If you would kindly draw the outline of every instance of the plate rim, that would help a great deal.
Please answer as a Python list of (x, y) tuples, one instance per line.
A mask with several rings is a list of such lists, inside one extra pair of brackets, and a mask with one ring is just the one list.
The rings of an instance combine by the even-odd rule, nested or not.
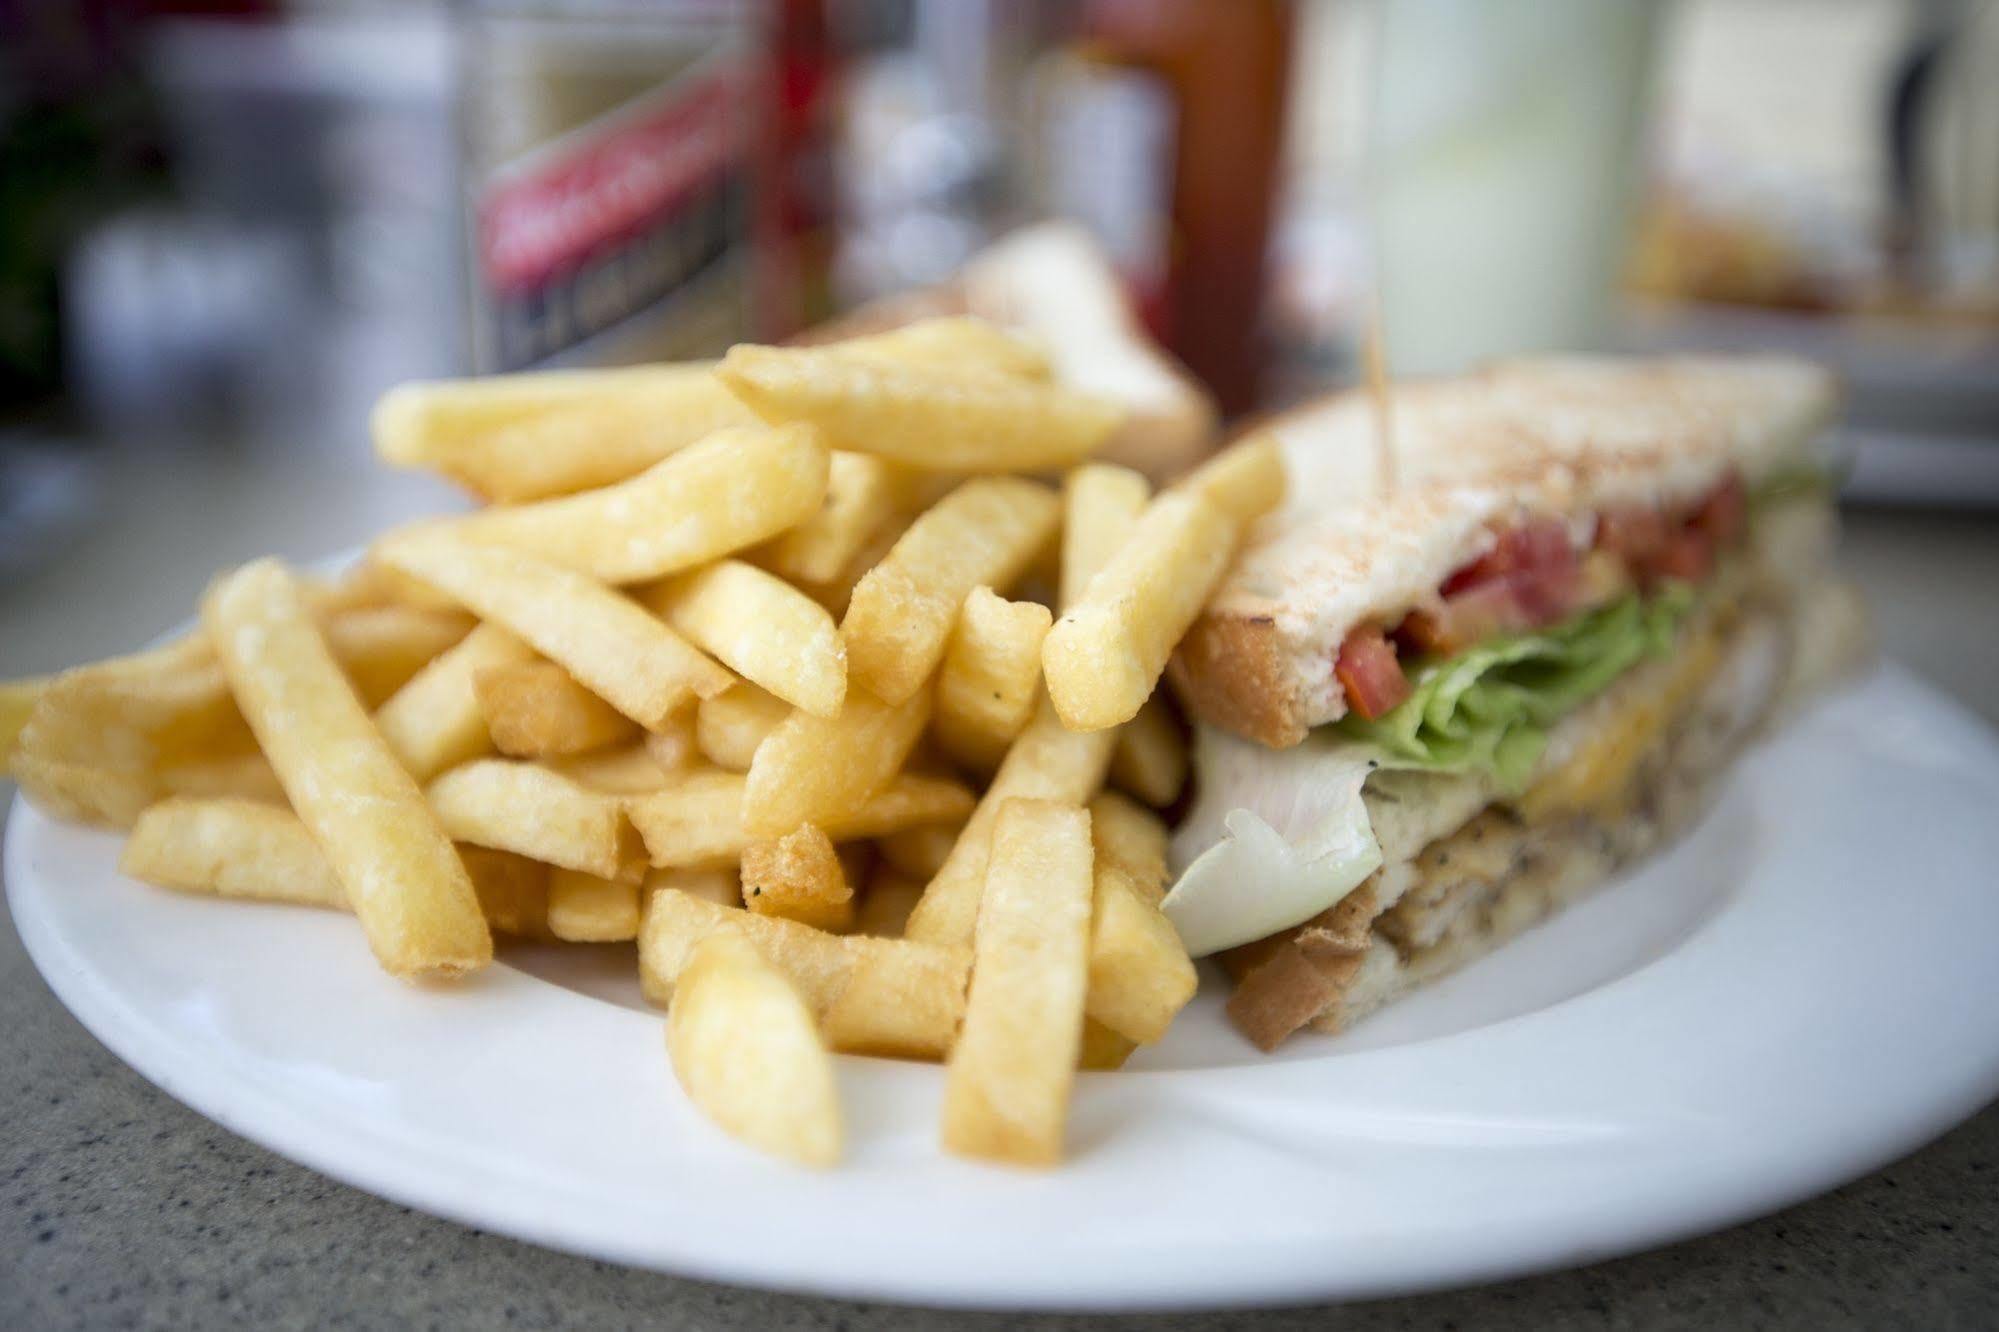
[[(700, 1279), (825, 1296), (983, 1309), (1176, 1309), (1283, 1305), (1323, 1299), (1360, 1299), (1466, 1285), (1567, 1267), (1669, 1243), (1768, 1214), (1879, 1168), (1924, 1144), (1999, 1095), (1999, 1042), (1984, 1068), (1840, 1158), (1743, 1183), (1732, 1195), (1670, 1200), (1625, 1216), (1618, 1225), (1572, 1231), (1553, 1243), (1544, 1235), (1533, 1253), (1490, 1240), (1451, 1249), (1453, 1260), (1384, 1265), (1374, 1279), (1332, 1278), (1288, 1255), (1232, 1271), (1202, 1265), (1165, 1273), (1143, 1292), (1125, 1284), (1053, 1281), (1029, 1290), (1004, 1274), (983, 1288), (968, 1288), (941, 1273), (904, 1269), (898, 1279), (884, 1280), (882, 1271), (759, 1261), (756, 1248), (696, 1243), (664, 1254), (658, 1245), (585, 1235), (551, 1209), (540, 1215), (518, 1198), (510, 1205), (450, 1185), (451, 1160), (405, 1175), (390, 1151), (372, 1142), (341, 1141), (313, 1133), (312, 1121), (274, 1091), (225, 1079), (180, 1076), (168, 1049), (149, 1043), (146, 1022), (134, 1020), (71, 941), (60, 937), (54, 920), (28, 902), (42, 873), (27, 862), (38, 826), (59, 826), (17, 796), (5, 828), (5, 879), (23, 947), (58, 1000), (109, 1051), (169, 1096), (236, 1135), (340, 1182), (448, 1220), (567, 1252)], [(1999, 773), (1999, 743), (1981, 718), (1902, 667), (1884, 664), (1864, 681), (1907, 692), (1977, 734)], [(1118, 1078), (1156, 1084), (1242, 1074), (1233, 1070), (1164, 1070)], [(1536, 1022), (1539, 1012), (1502, 1020), (1478, 1033)], [(1349, 1056), (1412, 1051), (1454, 1036)], [(1324, 1061), (1301, 1061), (1265, 1069), (1308, 1069)]]

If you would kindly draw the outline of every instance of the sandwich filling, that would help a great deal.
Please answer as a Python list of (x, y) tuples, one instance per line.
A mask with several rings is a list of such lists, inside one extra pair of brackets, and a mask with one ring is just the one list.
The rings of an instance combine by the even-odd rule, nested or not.
[[(1271, 750), (1204, 727), (1198, 737), (1201, 790), (1175, 842), (1187, 868), (1162, 906), (1195, 956), (1259, 941), (1324, 914), (1388, 864), (1405, 861), (1491, 807), (1541, 817), (1585, 807), (1645, 755), (1672, 698), (1656, 681), (1671, 678), (1682, 693), (1697, 687), (1719, 656), (1716, 637), (1754, 588), (1816, 571), (1831, 534), (1823, 481), (1788, 468), (1759, 483), (1752, 494), (1733, 473), (1697, 501), (1674, 512), (1629, 508), (1601, 512), (1580, 525), (1539, 517), (1495, 531), (1484, 552), (1393, 623), (1358, 626), (1341, 643), (1336, 675), (1347, 696), (1344, 714), (1274, 762)], [(1591, 721), (1592, 703), (1634, 677), (1653, 678), (1639, 715), (1652, 717), (1652, 728)], [(1414, 817), (1425, 835), (1413, 842), (1404, 824)]]

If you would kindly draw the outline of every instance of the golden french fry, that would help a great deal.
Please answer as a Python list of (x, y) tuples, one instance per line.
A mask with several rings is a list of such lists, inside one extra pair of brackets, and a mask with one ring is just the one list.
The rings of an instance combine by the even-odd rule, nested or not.
[(935, 1059), (949, 1049), (963, 1014), (971, 950), (852, 935), (831, 935), (782, 918), (757, 915), (673, 891), (654, 893), (647, 909), (639, 943), (641, 982), (647, 1000), (656, 1003), (677, 1002), (676, 986), (696, 945), (718, 931), (737, 929), (799, 989), (833, 1049)]
[(827, 490), (828, 454), (809, 427), (746, 427), (726, 429), (677, 453), (638, 476), (614, 486), (528, 505), (492, 508), (430, 526), (469, 543), (504, 545), (612, 584), (648, 581), (686, 570), (771, 538), (817, 512)]
[(375, 708), (396, 692), (430, 662), (462, 640), (472, 628), (472, 620), (459, 611), (418, 609), (404, 606), (356, 607), (322, 617), (325, 639), (365, 707)]
[(547, 941), (554, 938), (549, 929), (547, 916), (550, 868), (541, 862), (510, 852), (462, 843), (457, 849), (492, 930), (521, 938)]
[(1079, 730), (1097, 730), (1131, 720), (1154, 690), (1175, 644), (1192, 623), (1227, 566), (1240, 525), (1220, 508), (1195, 495), (1168, 491), (1149, 504), (1126, 543), (1089, 584), (1085, 596), (1058, 619), (1043, 644), (1042, 661), (1049, 694), (1066, 725)]
[(902, 364), (957, 372), (976, 370), (1033, 381), (1046, 381), (1052, 377), (1052, 366), (1045, 352), (1030, 338), (981, 318), (958, 316), (922, 320), (878, 333), (817, 345), (817, 349), (834, 356), (872, 362)]
[(947, 1150), (965, 1156), (1024, 1165), (1051, 1165), (1060, 1160), (1069, 1099), (1080, 1054), (1088, 975), (1092, 856), (1087, 812), (1077, 806), (1043, 801), (1007, 800), (993, 825), (991, 856), (976, 929), (973, 972), (962, 1026), (947, 1063), (941, 1137)]
[[(120, 870), (132, 878), (189, 893), (351, 910), (348, 898), (326, 857), (298, 817), (286, 808), (260, 801), (226, 798), (172, 798), (148, 808), (134, 825), (120, 858)], [(492, 930), (519, 936), (545, 937), (546, 866), (509, 853), (464, 845), (457, 849)]]
[(897, 871), (924, 884), (942, 868), (962, 831), (961, 827), (948, 824), (933, 824), (896, 831), (877, 839), (876, 844), (883, 860)]
[[(628, 798), (628, 814), (643, 837), (652, 865), (702, 868), (736, 864), (756, 837), (744, 828), (745, 776), (727, 772), (698, 772), (684, 776), (661, 792)], [(905, 773), (891, 780), (855, 811), (820, 825), (828, 835), (840, 841), (879, 836), (896, 830), (932, 823), (947, 823), (964, 819), (973, 806), (972, 793), (954, 781)]]
[(491, 960), (491, 937), (468, 875), (413, 781), (375, 730), (305, 607), (292, 575), (275, 561), (259, 561), (217, 581), (204, 601), (203, 620), (237, 702), (295, 809), (329, 859), (382, 966), (396, 975), (457, 975)]
[(1165, 808), (1176, 800), (1186, 780), (1189, 763), (1186, 742), (1168, 704), (1156, 692), (1130, 721), (1120, 728), (1109, 774), (1112, 783), (1154, 807)]
[(637, 474), (723, 427), (754, 424), (756, 418), (714, 376), (710, 364), (544, 372), (470, 380), (404, 384), (386, 393), (375, 409), (372, 426), (377, 454), (394, 465), (437, 471), (494, 502), (517, 503), (609, 485)]
[(376, 557), (441, 589), (485, 619), (498, 623), (568, 670), (577, 681), (644, 727), (661, 724), (693, 697), (707, 697), (728, 687), (733, 677), (628, 598), (576, 572), (512, 550), (471, 544), (438, 534), (422, 534), (386, 543)]
[(159, 767), (158, 776), (161, 787), (176, 796), (200, 798), (240, 798), (281, 805), (287, 800), (284, 791), (267, 759), (257, 752), (206, 759), (189, 759)]
[(1086, 1010), (1091, 1018), (1130, 1040), (1142, 1043), (1156, 1042), (1197, 990), (1196, 970), (1173, 926), (1121, 866), (1103, 860), (1096, 864), (1090, 937)]
[(780, 838), (752, 843), (743, 853), (741, 865), (741, 890), (744, 904), (754, 914), (781, 917), (837, 934), (851, 927), (854, 915), (853, 892), (833, 843), (823, 831), (809, 823)]
[(932, 709), (928, 693), (918, 694), (897, 705), (886, 704), (863, 689), (851, 693), (840, 715), (832, 720), (797, 711), (772, 731), (757, 748), (747, 774), (743, 810), (744, 826), (757, 837), (779, 837), (808, 822), (829, 828), (857, 810), (898, 771), (922, 732)]
[(641, 744), (550, 761), (548, 766), (565, 777), (591, 790), (613, 795), (635, 795), (660, 790), (670, 784), (673, 775), (660, 765), (649, 746)]
[(637, 882), (642, 871), (637, 842), (625, 818), (620, 797), (593, 790), (538, 764), (483, 758), (448, 771), (430, 784), (426, 794), (440, 824), (457, 840), (513, 852), (553, 865), (576, 869), (607, 878)]
[(1091, 579), (1127, 541), (1152, 492), (1146, 477), (1132, 469), (1109, 463), (1089, 463), (1072, 471), (1064, 480), (1059, 604), (1064, 610), (1081, 600)]
[(893, 514), (856, 552), (833, 578), (821, 581), (800, 581), (799, 587), (838, 618), (844, 616), (860, 580), (884, 559), (920, 515), (912, 510)]
[(681, 975), (667, 1020), (667, 1045), (675, 1072), (689, 1098), (715, 1125), (757, 1149), (808, 1166), (830, 1166), (840, 1159), (843, 1135), (832, 1062), (809, 1009), (791, 982), (738, 931), (714, 933), (696, 946)]
[(148, 807), (136, 820), (119, 859), (120, 872), (142, 881), (186, 892), (223, 897), (286, 902), (348, 910), (349, 899), (327, 858), (297, 815), (282, 806), (253, 800), (173, 798)]
[(1163, 821), (1154, 813), (1115, 791), (1102, 791), (1087, 804), (1092, 817), (1093, 850), (1099, 862), (1117, 865), (1150, 904), (1156, 906), (1165, 894), (1168, 876), (1168, 831)]
[(492, 741), (474, 683), (482, 670), (532, 661), (536, 657), (531, 648), (498, 625), (487, 623), (476, 626), (464, 639), (425, 666), (377, 710), (374, 720), (385, 741), (414, 778), (424, 782), (445, 769), (491, 752)]
[(662, 772), (674, 774), (697, 764), (701, 756), (696, 734), (699, 703), (706, 703), (706, 698), (681, 709), (662, 722), (647, 730), (642, 737), (642, 744)]
[(1259, 434), (1227, 448), (1173, 485), (1175, 491), (1199, 494), (1241, 524), (1245, 525), (1280, 505), (1286, 492), (1286, 471), (1280, 447), (1273, 435)]
[(839, 715), (847, 688), (846, 652), (837, 624), (821, 605), (774, 575), (740, 561), (724, 560), (641, 593), (640, 601), (659, 614), (680, 633), (747, 680), (802, 710), (825, 718)]
[(0, 682), (0, 778), (7, 774), (9, 756), (35, 705), (54, 677), (35, 677), (31, 678)]
[(1086, 1016), (1083, 1026), (1082, 1042), (1078, 1060), (1078, 1069), (1090, 1071), (1111, 1071), (1121, 1068), (1139, 1044)]
[(770, 543), (759, 555), (760, 562), (773, 572), (800, 584), (829, 583), (900, 509), (918, 473), (870, 455), (842, 451), (831, 454), (825, 500), (818, 511)]
[(474, 674), (474, 688), (494, 746), (504, 755), (521, 758), (560, 757), (585, 753), (638, 738), (639, 726), (575, 680), (567, 671), (554, 663), (536, 660), (483, 668)]
[(606, 878), (558, 865), (548, 873), (546, 916), (548, 930), (557, 939), (575, 942), (618, 942), (636, 939), (640, 920), (640, 886), (636, 881)]
[(1068, 390), (984, 372), (954, 374), (938, 368), (874, 362), (820, 348), (784, 349), (741, 344), (730, 351), (716, 373), (761, 418), (774, 423), (803, 422), (819, 427), (832, 448), (867, 453), (938, 471), (1030, 471), (1057, 468), (1084, 458), (1103, 444), (1124, 417), (1116, 403)]
[(892, 866), (883, 866), (868, 882), (861, 894), (853, 925), (853, 933), (884, 938), (899, 938), (903, 936), (909, 914), (920, 897), (926, 881), (923, 877), (910, 875)]
[(701, 701), (696, 710), (695, 735), (699, 753), (719, 767), (740, 772), (747, 772), (762, 741), (794, 712), (790, 706), (752, 684), (743, 681), (720, 694)]
[(1031, 723), (1011, 747), (946, 862), (931, 881), (908, 923), (908, 937), (936, 943), (960, 945), (971, 944), (990, 853), (992, 828), (1001, 805), (1009, 799), (1024, 798), (1083, 804), (1101, 787), (1115, 739), (1112, 732), (1072, 732), (1063, 725), (1044, 696)]
[(744, 906), (738, 870), (733, 866), (706, 868), (659, 867), (648, 869), (642, 883), (642, 906), (649, 904), (655, 894), (663, 890), (672, 889), (720, 906), (739, 908)]
[(940, 661), (966, 595), (980, 585), (1003, 589), (1018, 577), (1053, 535), (1059, 515), (1059, 500), (1046, 486), (1019, 478), (985, 477), (964, 482), (916, 520), (884, 559), (857, 582), (841, 625), (851, 680), (889, 702), (900, 702), (918, 691)]
[(982, 586), (968, 594), (953, 629), (936, 682), (935, 727), (937, 741), (953, 759), (970, 769), (991, 770), (1032, 717), (1040, 682), (1040, 648), (1053, 620), (1050, 611), (1039, 603), (1008, 601)]

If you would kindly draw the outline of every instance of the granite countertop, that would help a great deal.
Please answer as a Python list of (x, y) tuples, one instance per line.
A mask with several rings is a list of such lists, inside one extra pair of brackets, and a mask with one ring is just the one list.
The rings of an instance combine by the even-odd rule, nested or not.
[[(992, 1327), (1024, 1321), (775, 1295), (640, 1272), (559, 1254), (415, 1213), (296, 1167), (184, 1109), (110, 1056), (55, 1002), (7, 927), (0, 941), (0, 1327), (597, 1327), (642, 1324), (780, 1329)], [(1637, 1257), (1465, 1291), (1352, 1306), (1339, 1313), (1342, 1327), (1477, 1326), (1483, 1329), (1677, 1325), (1879, 1325), (1988, 1327), (1999, 1323), (1999, 1108), (1989, 1108), (1936, 1143), (1849, 1187), (1748, 1225)], [(128, 647), (185, 616), (209, 570), (255, 552), (319, 555), (436, 500), (418, 483), (357, 482), (353, 468), (329, 467), (308, 477), (263, 460), (122, 465), (103, 482), (98, 524), (56, 567), (0, 588), (0, 676), (42, 670)], [(1871, 593), (1886, 650), (1997, 723), (1999, 716), (1999, 519), (1862, 512), (1850, 517), (1846, 564)], [(1300, 1328), (1325, 1325), (1324, 1309), (1138, 1318), (1132, 1327)], [(1054, 1318), (1043, 1326), (1081, 1326), (1095, 1320)], [(230, 513), (210, 529), (188, 518)]]

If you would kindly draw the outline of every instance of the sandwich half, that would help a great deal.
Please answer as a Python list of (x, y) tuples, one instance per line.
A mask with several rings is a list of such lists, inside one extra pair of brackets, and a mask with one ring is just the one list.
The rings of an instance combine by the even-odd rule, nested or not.
[(1828, 573), (1836, 523), (1826, 465), (1814, 446), (1837, 406), (1831, 377), (1805, 362), (1772, 359), (1547, 360), (1507, 363), (1470, 377), (1400, 385), (1391, 392), (1392, 453), (1365, 395), (1332, 398), (1273, 421), (1293, 481), (1286, 507), (1263, 522), (1176, 655), (1171, 676), (1196, 722), (1196, 796), (1173, 844), (1179, 877), (1164, 907), (1195, 955), (1216, 954), (1235, 980), (1230, 1017), (1264, 1049), (1306, 1026), (1337, 1032), (1401, 993), (1473, 959), (1598, 884), (1699, 811), (1731, 756), (1787, 699), (1837, 674), (1863, 654), (1864, 616), (1854, 595)]

